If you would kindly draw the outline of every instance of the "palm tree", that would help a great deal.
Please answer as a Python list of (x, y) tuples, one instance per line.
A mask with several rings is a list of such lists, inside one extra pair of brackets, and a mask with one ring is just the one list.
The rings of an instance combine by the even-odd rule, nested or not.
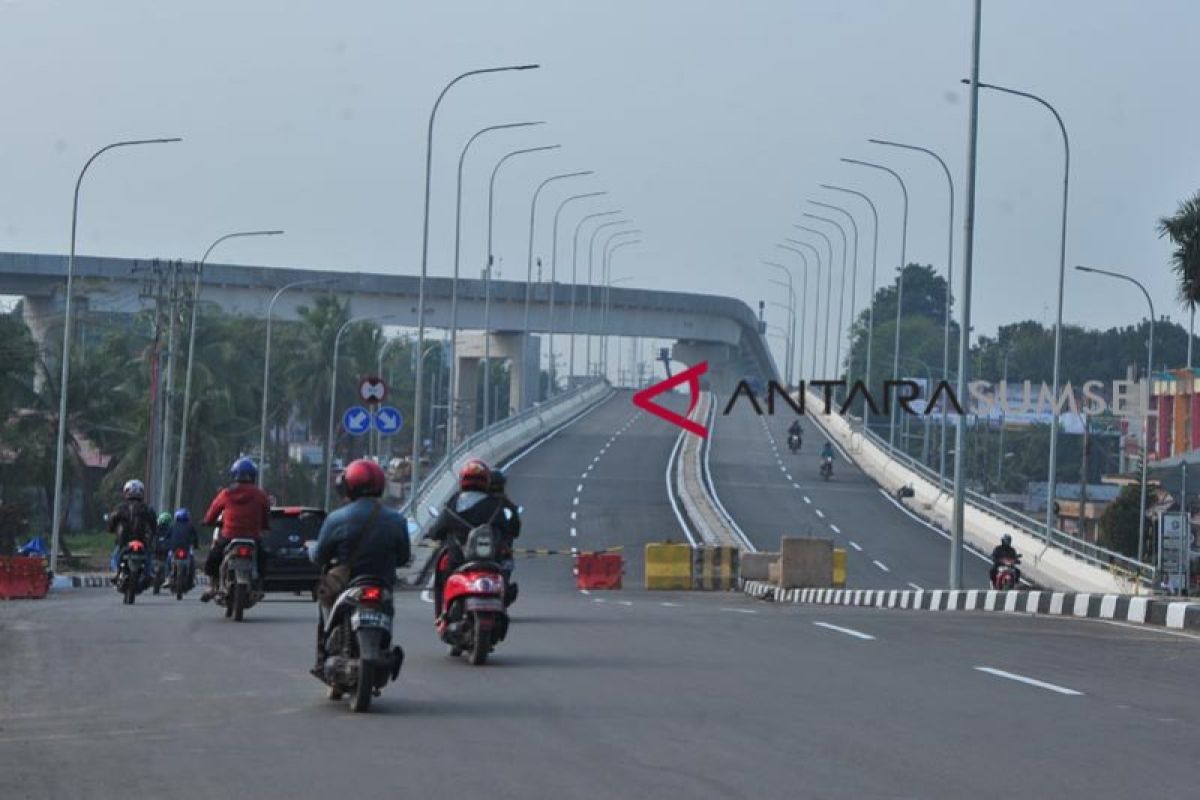
[(1157, 227), (1160, 237), (1167, 236), (1176, 246), (1171, 257), (1171, 266), (1179, 281), (1179, 297), (1182, 303), (1190, 307), (1195, 307), (1200, 300), (1200, 191), (1181, 202), (1174, 215), (1160, 218)]

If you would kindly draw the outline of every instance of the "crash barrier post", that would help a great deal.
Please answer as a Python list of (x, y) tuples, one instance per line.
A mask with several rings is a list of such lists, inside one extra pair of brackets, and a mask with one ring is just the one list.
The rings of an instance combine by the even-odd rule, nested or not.
[(739, 548), (730, 546), (697, 546), (692, 549), (692, 590), (729, 590), (735, 588), (739, 569)]
[(831, 539), (783, 536), (780, 541), (779, 578), (778, 587), (783, 589), (804, 588), (830, 588), (833, 582), (834, 562), (833, 543)]
[(844, 588), (846, 584), (846, 567), (847, 551), (839, 548), (833, 548), (832, 576), (832, 584), (833, 588)]
[(645, 589), (650, 590), (687, 590), (692, 588), (692, 547), (686, 544), (660, 543), (650, 543), (645, 546)]
[(45, 560), (40, 557), (0, 557), (0, 599), (39, 599), (45, 597), (48, 593), (50, 582)]
[(574, 568), (577, 588), (583, 590), (618, 590), (622, 588), (623, 558), (619, 553), (597, 553), (580, 553), (575, 556)]

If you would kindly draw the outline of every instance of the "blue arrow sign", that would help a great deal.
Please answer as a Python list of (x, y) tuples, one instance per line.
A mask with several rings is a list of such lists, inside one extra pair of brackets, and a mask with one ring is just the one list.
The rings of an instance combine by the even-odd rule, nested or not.
[(371, 418), (369, 412), (364, 408), (360, 406), (351, 406), (345, 412), (342, 419), (342, 424), (347, 433), (356, 436), (362, 435), (368, 432), (371, 422)]
[(397, 433), (401, 428), (403, 424), (403, 418), (399, 410), (390, 406), (383, 406), (374, 414), (374, 425), (379, 432), (384, 435), (391, 435)]

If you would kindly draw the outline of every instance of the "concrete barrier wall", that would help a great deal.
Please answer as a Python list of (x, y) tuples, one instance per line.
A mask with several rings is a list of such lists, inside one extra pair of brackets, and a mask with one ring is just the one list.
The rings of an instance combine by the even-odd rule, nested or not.
[(739, 573), (742, 580), (753, 581), (770, 581), (769, 568), (772, 563), (778, 563), (779, 553), (772, 553), (760, 552), (758, 553), (743, 553), (740, 558)]
[[(1033, 581), (1047, 588), (1061, 588), (1092, 592), (1121, 594), (1133, 591), (1133, 584), (1124, 577), (1081, 561), (1031, 536), (1026, 532), (968, 504), (965, 512), (964, 539), (979, 550), (990, 552), (1004, 534), (1012, 535), (1014, 547), (1023, 554), (1022, 571)], [(817, 410), (807, 416), (853, 460), (856, 465), (892, 497), (900, 486), (911, 485), (916, 493), (903, 504), (918, 517), (944, 531), (951, 530), (953, 515), (953, 496), (923, 476), (888, 456), (887, 452), (853, 429), (847, 420), (836, 414), (823, 414), (824, 399), (809, 391), (806, 397), (806, 408)]]
[(834, 565), (832, 540), (815, 538), (784, 536), (780, 542), (779, 573), (778, 586), (783, 589), (802, 588), (826, 588), (832, 586)]

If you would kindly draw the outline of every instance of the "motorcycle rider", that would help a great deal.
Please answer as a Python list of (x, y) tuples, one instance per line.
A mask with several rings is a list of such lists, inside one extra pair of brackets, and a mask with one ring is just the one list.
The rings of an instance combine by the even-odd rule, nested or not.
[[(336, 481), (337, 492), (347, 500), (347, 504), (331, 513), (323, 522), (317, 541), (310, 549), (310, 560), (324, 569), (334, 558), (343, 563), (353, 555), (349, 580), (365, 576), (376, 579), (390, 589), (395, 585), (397, 568), (407, 564), (411, 558), (407, 521), (403, 515), (393, 509), (384, 507), (380, 499), (386, 486), (386, 476), (379, 464), (367, 459), (359, 459), (350, 463)], [(316, 645), (316, 661), (311, 673), (324, 681), (324, 632), (325, 616), (330, 609), (319, 603), (319, 612)]]
[(155, 587), (160, 586), (166, 575), (168, 554), (167, 543), (169, 537), (172, 520), (172, 514), (166, 510), (158, 514), (154, 540), (153, 563), (155, 571)]
[(167, 566), (168, 572), (174, 560), (176, 551), (184, 548), (188, 554), (188, 583), (189, 589), (194, 583), (194, 552), (199, 546), (199, 535), (190, 518), (190, 512), (185, 508), (179, 508), (174, 512), (173, 521), (169, 527), (166, 543), (167, 549)]
[(506, 497), (491, 494), (491, 470), (485, 462), (479, 459), (471, 459), (460, 469), (459, 490), (448, 498), (433, 526), (425, 537), (442, 544), (434, 557), (435, 568), (434, 601), (435, 619), (441, 616), (443, 592), (447, 578), (463, 561), (462, 549), (471, 530), (479, 526), (490, 524), (497, 533), (501, 542), (514, 539), (519, 531), (519, 517), (514, 517), (515, 523), (510, 523), (503, 512), (506, 503), (511, 504)]
[(822, 465), (828, 463), (831, 473), (834, 456), (834, 450), (831, 442), (827, 440), (820, 451), (820, 461)]
[(788, 430), (789, 439), (794, 436), (797, 442), (797, 449), (799, 449), (802, 444), (802, 429), (799, 420), (794, 420)]
[[(209, 588), (200, 598), (202, 602), (208, 602), (219, 590), (220, 566), (228, 543), (234, 539), (252, 539), (259, 543), (262, 532), (270, 528), (270, 500), (267, 494), (255, 484), (258, 468), (250, 458), (243, 457), (236, 460), (230, 469), (231, 484), (219, 492), (212, 502), (203, 520), (205, 526), (216, 526), (220, 520), (220, 537), (215, 537), (205, 562), (205, 573), (211, 582)], [(260, 585), (265, 576), (266, 554), (261, 545), (256, 548), (257, 569)]]
[(138, 478), (126, 481), (122, 489), (123, 501), (107, 517), (106, 527), (108, 532), (116, 534), (115, 544), (110, 560), (113, 576), (112, 581), (115, 582), (121, 552), (132, 540), (140, 540), (146, 547), (148, 552), (155, 536), (156, 524), (154, 512), (144, 501), (145, 493), (145, 486)]
[(1016, 564), (1020, 556), (1012, 545), (1012, 539), (1010, 535), (1004, 534), (999, 545), (994, 548), (991, 555), (992, 565), (989, 572), (990, 583), (994, 585), (997, 573), (1002, 561), (1007, 560), (1014, 562), (1013, 568), (1018, 581), (1020, 580), (1020, 571)]

